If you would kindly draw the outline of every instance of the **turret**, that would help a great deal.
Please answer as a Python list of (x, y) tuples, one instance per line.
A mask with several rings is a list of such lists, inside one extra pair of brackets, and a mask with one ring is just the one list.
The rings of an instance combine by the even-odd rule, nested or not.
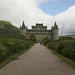
[(56, 25), (56, 21), (54, 24), (54, 28), (53, 25), (51, 31), (52, 29), (52, 40), (58, 40), (59, 39), (58, 36), (58, 28), (59, 30), (57, 23)]
[(25, 24), (23, 20), (22, 27), (20, 24), (20, 29), (25, 29)]
[(26, 36), (26, 32), (27, 28), (25, 25), (24, 20), (21, 27), (21, 24), (20, 26), (20, 30), (21, 34), (22, 34)]
[(54, 28), (57, 28), (58, 30), (58, 26), (55, 21)]
[(52, 31), (53, 27), (53, 25), (51, 28)]

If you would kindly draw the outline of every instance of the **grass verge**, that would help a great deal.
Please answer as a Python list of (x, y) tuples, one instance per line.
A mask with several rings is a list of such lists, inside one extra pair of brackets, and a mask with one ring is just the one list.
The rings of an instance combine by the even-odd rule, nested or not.
[(73, 68), (75, 69), (75, 62), (67, 58), (66, 58), (63, 56), (59, 54), (53, 50), (47, 47), (48, 51), (49, 50), (57, 56), (62, 60), (64, 61)]
[(0, 68), (1, 68), (10, 62), (17, 59), (18, 57), (30, 49), (28, 48), (29, 49), (22, 50), (22, 51), (15, 54), (14, 54), (6, 59), (1, 63), (0, 64)]

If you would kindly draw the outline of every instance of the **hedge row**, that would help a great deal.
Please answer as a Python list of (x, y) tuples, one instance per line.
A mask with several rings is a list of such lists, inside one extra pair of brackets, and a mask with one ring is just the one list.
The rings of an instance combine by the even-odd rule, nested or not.
[(75, 61), (75, 41), (73, 40), (62, 40), (64, 41), (53, 42), (49, 42), (47, 45), (48, 47), (54, 50), (58, 53), (66, 57)]
[(17, 39), (16, 38), (12, 38), (6, 39), (8, 38), (2, 38), (4, 39), (0, 39), (0, 63), (4, 60), (9, 56), (13, 54), (21, 51), (22, 50), (28, 49), (32, 44), (33, 46), (33, 43), (29, 41)]

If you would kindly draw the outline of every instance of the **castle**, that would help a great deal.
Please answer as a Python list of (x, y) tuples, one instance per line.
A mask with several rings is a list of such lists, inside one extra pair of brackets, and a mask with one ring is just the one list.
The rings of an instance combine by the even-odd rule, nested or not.
[(20, 30), (21, 34), (24, 34), (28, 39), (30, 35), (33, 34), (34, 34), (37, 40), (37, 42), (42, 42), (43, 38), (45, 37), (49, 37), (50, 40), (58, 40), (59, 39), (58, 36), (58, 28), (59, 30), (57, 23), (56, 25), (56, 21), (54, 25), (55, 26), (52, 26), (51, 30), (47, 30), (47, 26), (43, 26), (43, 22), (42, 24), (36, 23), (36, 26), (32, 26), (32, 29), (28, 29), (25, 25), (23, 20), (22, 27), (20, 24)]

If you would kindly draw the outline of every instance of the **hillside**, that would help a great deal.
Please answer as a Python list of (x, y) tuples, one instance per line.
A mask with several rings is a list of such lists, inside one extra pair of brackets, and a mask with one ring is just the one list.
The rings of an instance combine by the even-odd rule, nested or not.
[(15, 26), (10, 23), (12, 22), (6, 21), (0, 21), (0, 36), (9, 37), (13, 37), (14, 35), (14, 37), (19, 34), (20, 34), (20, 29)]

